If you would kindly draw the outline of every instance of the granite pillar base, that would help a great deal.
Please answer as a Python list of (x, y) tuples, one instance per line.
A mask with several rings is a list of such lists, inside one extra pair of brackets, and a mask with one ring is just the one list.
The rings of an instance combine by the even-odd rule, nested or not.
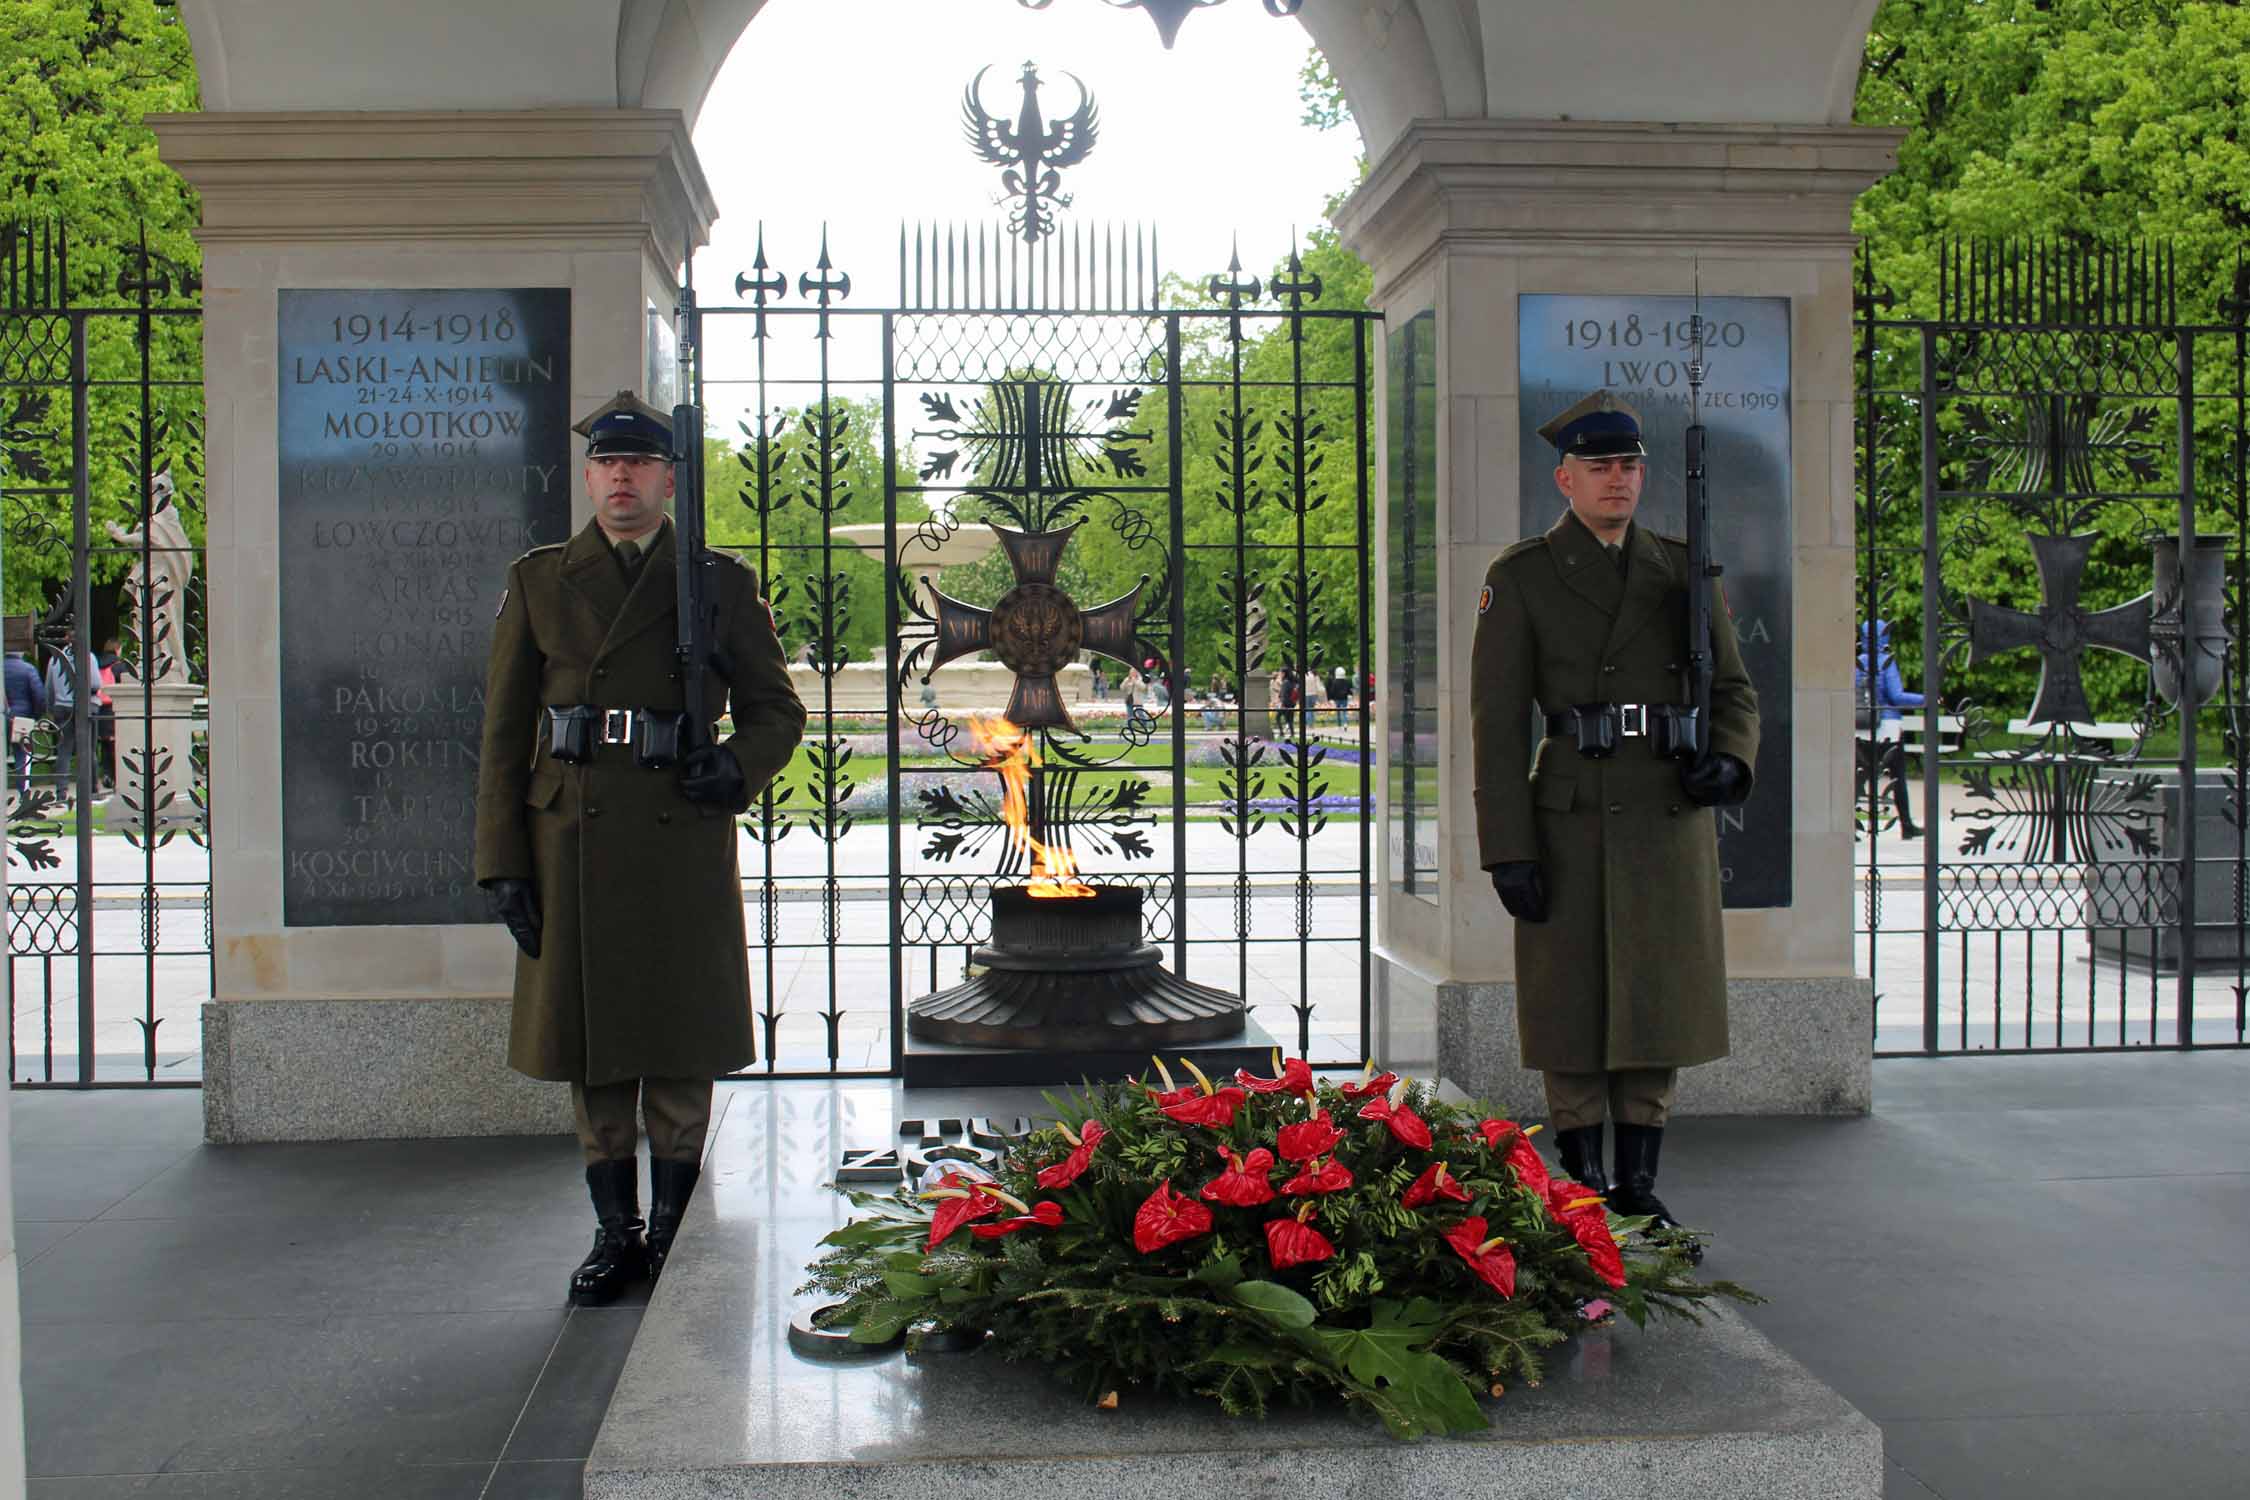
[[(1872, 1101), (1871, 980), (1851, 977), (1811, 979), (1734, 978), (1729, 985), (1731, 1056), (1680, 1072), (1675, 1115), (1851, 1115), (1868, 1113)], [(1541, 1075), (1521, 1066), (1514, 982), (1423, 982), (1436, 1016), (1436, 1072), (1468, 1095), (1492, 1103), (1515, 1117), (1543, 1118), (1545, 1105)], [(1393, 980), (1403, 989), (1415, 980)]]
[(205, 1135), (214, 1144), (262, 1142), (570, 1133), (574, 1129), (567, 1087), (528, 1079), (505, 1066), (511, 1003), (504, 997), (421, 1000), (364, 999), (210, 1002), (203, 1007)]

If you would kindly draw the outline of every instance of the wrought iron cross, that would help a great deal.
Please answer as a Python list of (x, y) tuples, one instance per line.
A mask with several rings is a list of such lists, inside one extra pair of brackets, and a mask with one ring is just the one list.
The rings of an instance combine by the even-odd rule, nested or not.
[(2151, 655), (2152, 594), (2092, 613), (2079, 606), (2079, 594), (2096, 533), (2033, 535), (2029, 538), (2041, 584), (2042, 608), (2034, 614), (1968, 599), (1970, 665), (2025, 646), (2039, 650), (2042, 674), (2028, 718), (2037, 723), (2086, 723), (2094, 718), (2081, 679), (2079, 658), (2087, 648), (2105, 649), (2148, 663)]
[(1131, 666), (1136, 608), (1146, 577), (1124, 596), (1083, 612), (1054, 582), (1064, 551), (1080, 521), (1058, 530), (1031, 532), (990, 524), (1009, 560), (1017, 584), (988, 610), (954, 599), (929, 583), (937, 604), (936, 650), (931, 670), (968, 653), (989, 649), (1017, 675), (1005, 717), (1020, 728), (1059, 728), (1080, 734), (1060, 693), (1055, 675), (1084, 648)]

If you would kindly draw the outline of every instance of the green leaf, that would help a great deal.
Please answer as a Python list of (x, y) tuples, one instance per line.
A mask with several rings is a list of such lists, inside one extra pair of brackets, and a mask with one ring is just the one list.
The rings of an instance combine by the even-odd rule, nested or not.
[(927, 1296), (937, 1291), (939, 1284), (934, 1278), (916, 1273), (896, 1270), (883, 1273), (883, 1282), (897, 1296), (903, 1298)]
[(1386, 1298), (1373, 1303), (1370, 1327), (1363, 1329), (1314, 1328), (1314, 1332), (1352, 1379), (1366, 1389), (1385, 1392), (1418, 1425), (1432, 1431), (1474, 1431), (1489, 1425), (1469, 1388), (1451, 1364), (1424, 1346), (1443, 1326), (1445, 1311), (1430, 1299), (1417, 1298), (1405, 1303)]
[(1240, 1258), (1232, 1253), (1220, 1253), (1194, 1271), (1191, 1279), (1221, 1292), (1226, 1292), (1242, 1283), (1244, 1279)]
[(1304, 1329), (1313, 1326), (1317, 1314), (1314, 1305), (1299, 1293), (1277, 1283), (1259, 1280), (1244, 1280), (1227, 1289), (1234, 1301), (1258, 1313), (1282, 1329)]
[(853, 1325), (850, 1338), (853, 1342), (871, 1344), (886, 1343), (897, 1337), (917, 1315), (918, 1309), (893, 1302), (879, 1303), (867, 1312)]

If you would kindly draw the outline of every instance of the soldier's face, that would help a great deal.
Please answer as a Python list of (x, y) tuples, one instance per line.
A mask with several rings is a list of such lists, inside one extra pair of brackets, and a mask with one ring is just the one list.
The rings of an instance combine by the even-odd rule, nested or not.
[(1645, 474), (1645, 460), (1639, 455), (1596, 458), (1565, 457), (1555, 471), (1555, 481), (1581, 523), (1606, 541), (1622, 533), (1630, 522), (1640, 500)]
[(661, 459), (644, 455), (606, 455), (588, 460), (585, 473), (588, 494), (601, 525), (613, 538), (631, 539), (655, 530), (662, 521), (665, 505), (675, 491), (671, 464)]

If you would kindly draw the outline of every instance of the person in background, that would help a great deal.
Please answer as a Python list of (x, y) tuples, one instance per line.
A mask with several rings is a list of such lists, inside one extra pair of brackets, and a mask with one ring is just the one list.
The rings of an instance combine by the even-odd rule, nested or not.
[(1109, 683), (1103, 663), (1097, 658), (1091, 666), (1091, 688), (1092, 696), (1095, 701), (1107, 701)]
[(6, 699), (7, 735), (11, 768), (11, 785), (20, 797), (28, 797), (30, 790), (30, 739), (35, 724), (47, 710), (46, 696), (38, 671), (21, 650), (11, 650), (6, 655), (4, 664)]
[(1890, 625), (1886, 620), (1862, 624), (1855, 664), (1855, 715), (1864, 746), (1872, 750), (1877, 771), (1883, 776), (1895, 806), (1902, 839), (1917, 839), (1922, 835), (1913, 815), (1906, 778), (1904, 746), (1899, 736), (1901, 709), (1926, 707), (1926, 695), (1905, 690), (1900, 670), (1890, 647)]
[(1208, 682), (1203, 707), (1203, 722), (1207, 730), (1217, 730), (1223, 726), (1224, 706), (1231, 696), (1231, 686), (1225, 672), (1215, 668)]
[(1127, 719), (1132, 718), (1138, 711), (1139, 702), (1145, 691), (1146, 684), (1138, 668), (1128, 670), (1121, 688)]
[(96, 751), (96, 773), (100, 791), (114, 791), (116, 784), (116, 715), (113, 697), (108, 689), (118, 683), (123, 668), (119, 638), (111, 635), (96, 654), (95, 663), (102, 689), (96, 701), (95, 717)]
[(87, 685), (90, 700), (96, 696), (99, 678), (90, 653), (84, 658), (78, 671), (70, 668), (67, 651), (57, 651), (50, 658), (42, 683), (47, 699), (47, 716), (56, 728), (55, 757), (55, 779), (58, 795), (67, 805), (75, 799), (73, 775), (75, 767), (77, 705), (82, 683)]

